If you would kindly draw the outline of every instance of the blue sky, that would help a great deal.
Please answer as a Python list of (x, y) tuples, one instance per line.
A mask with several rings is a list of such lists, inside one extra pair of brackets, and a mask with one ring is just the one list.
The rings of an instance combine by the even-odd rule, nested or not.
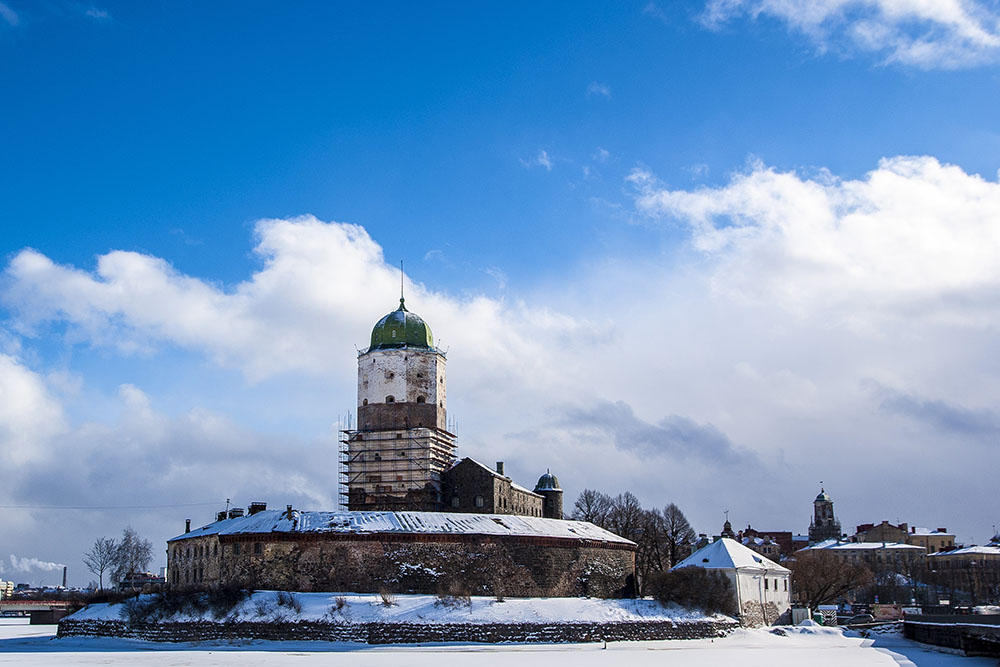
[[(974, 470), (994, 466), (999, 386), (992, 369), (1000, 221), (998, 206), (1000, 11), (994, 1), (944, 0), (930, 9), (917, 2), (726, 0), (679, 2), (378, 6), (326, 4), (3, 2), (0, 6), (0, 218), (5, 269), (0, 287), (1, 386), (24, 399), (0, 415), (10, 465), (25, 483), (0, 495), (6, 505), (135, 505), (256, 495), (318, 507), (335, 497), (321, 469), (336, 419), (353, 408), (353, 350), (395, 300), (393, 266), (403, 259), (414, 308), (450, 348), (451, 412), (461, 420), (462, 453), (507, 463), (523, 483), (552, 466), (572, 495), (587, 486), (615, 492), (632, 489), (649, 505), (677, 502), (704, 532), (717, 531), (725, 508), (746, 508), (734, 521), (803, 532), (815, 486), (824, 479), (849, 524), (887, 519), (950, 526), (981, 543), (998, 519), (986, 508), (971, 517), (952, 497), (987, 501), (989, 481), (967, 467), (942, 465), (940, 451), (958, 448)], [(14, 520), (6, 528), (13, 554), (78, 565), (78, 552)], [(93, 513), (71, 530), (81, 544), (130, 520), (159, 540), (170, 536), (161, 514)], [(70, 447), (86, 471), (79, 486), (51, 484)], [(320, 471), (288, 468), (273, 450), (287, 445)], [(772, 489), (763, 499), (738, 492), (746, 478)], [(225, 453), (237, 452), (247, 467), (220, 472)], [(942, 496), (911, 497), (914, 486), (939, 489)], [(110, 493), (104, 477), (129, 480)], [(45, 578), (44, 570), (0, 575)]]

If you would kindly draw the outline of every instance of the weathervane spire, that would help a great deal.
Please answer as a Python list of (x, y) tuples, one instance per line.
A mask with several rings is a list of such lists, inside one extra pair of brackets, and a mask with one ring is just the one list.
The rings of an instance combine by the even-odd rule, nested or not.
[(404, 310), (404, 280), (403, 265), (403, 261), (401, 258), (400, 263), (400, 308)]

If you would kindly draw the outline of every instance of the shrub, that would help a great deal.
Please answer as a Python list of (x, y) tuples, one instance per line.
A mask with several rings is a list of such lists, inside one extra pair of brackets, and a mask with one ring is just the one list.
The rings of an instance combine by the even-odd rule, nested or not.
[(211, 590), (205, 593), (205, 602), (207, 606), (211, 611), (214, 618), (219, 619), (226, 617), (234, 608), (245, 600), (252, 592), (238, 587), (230, 586)]
[(340, 595), (335, 598), (332, 606), (335, 611), (340, 611), (344, 609), (347, 605), (347, 599), (344, 595)]
[(158, 602), (155, 597), (135, 597), (123, 603), (122, 607), (119, 611), (119, 617), (131, 624), (153, 622), (159, 618)]
[(275, 610), (275, 606), (269, 598), (262, 597), (260, 598), (254, 599), (252, 604), (255, 614), (259, 617), (263, 617), (268, 616), (271, 612)]
[(471, 591), (468, 585), (456, 579), (451, 579), (449, 582), (441, 582), (438, 588), (437, 598), (435, 604), (447, 607), (471, 606)]
[(379, 591), (382, 606), (387, 607), (393, 607), (396, 603), (396, 597), (392, 593), (384, 589)]
[(301, 601), (292, 593), (282, 591), (278, 593), (277, 600), (277, 606), (285, 607), (297, 613), (301, 613), (302, 609)]
[(701, 609), (708, 614), (721, 613), (733, 616), (739, 614), (730, 579), (720, 571), (691, 566), (667, 572), (660, 572), (653, 575), (649, 584), (649, 589), (653, 596), (664, 604), (674, 603), (684, 607)]

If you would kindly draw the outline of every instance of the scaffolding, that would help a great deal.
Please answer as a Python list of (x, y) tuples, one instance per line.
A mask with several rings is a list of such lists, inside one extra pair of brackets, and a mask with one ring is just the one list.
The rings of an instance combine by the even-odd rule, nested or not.
[(341, 428), (338, 454), (339, 494), (341, 506), (350, 509), (365, 509), (395, 511), (411, 510), (415, 511), (440, 509), (442, 501), (442, 474), (455, 463), (455, 437), (452, 433), (431, 427), (418, 427), (405, 429), (360, 430), (349, 428)]

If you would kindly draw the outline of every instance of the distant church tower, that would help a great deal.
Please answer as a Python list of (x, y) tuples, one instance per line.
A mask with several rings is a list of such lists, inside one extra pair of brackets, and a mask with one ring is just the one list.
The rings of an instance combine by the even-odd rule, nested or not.
[(435, 347), (430, 328), (421, 318), (405, 309), (404, 299), (400, 298), (399, 308), (382, 318), (373, 329), (369, 348), (358, 354), (358, 429), (345, 432), (347, 448), (347, 493), (349, 510), (404, 510), (435, 511), (442, 507), (442, 473), (453, 465), (455, 457), (455, 436), (446, 430), (446, 355)]
[(814, 516), (809, 529), (809, 543), (814, 544), (829, 539), (838, 539), (842, 536), (841, 524), (834, 516), (833, 501), (822, 487), (814, 502)]

